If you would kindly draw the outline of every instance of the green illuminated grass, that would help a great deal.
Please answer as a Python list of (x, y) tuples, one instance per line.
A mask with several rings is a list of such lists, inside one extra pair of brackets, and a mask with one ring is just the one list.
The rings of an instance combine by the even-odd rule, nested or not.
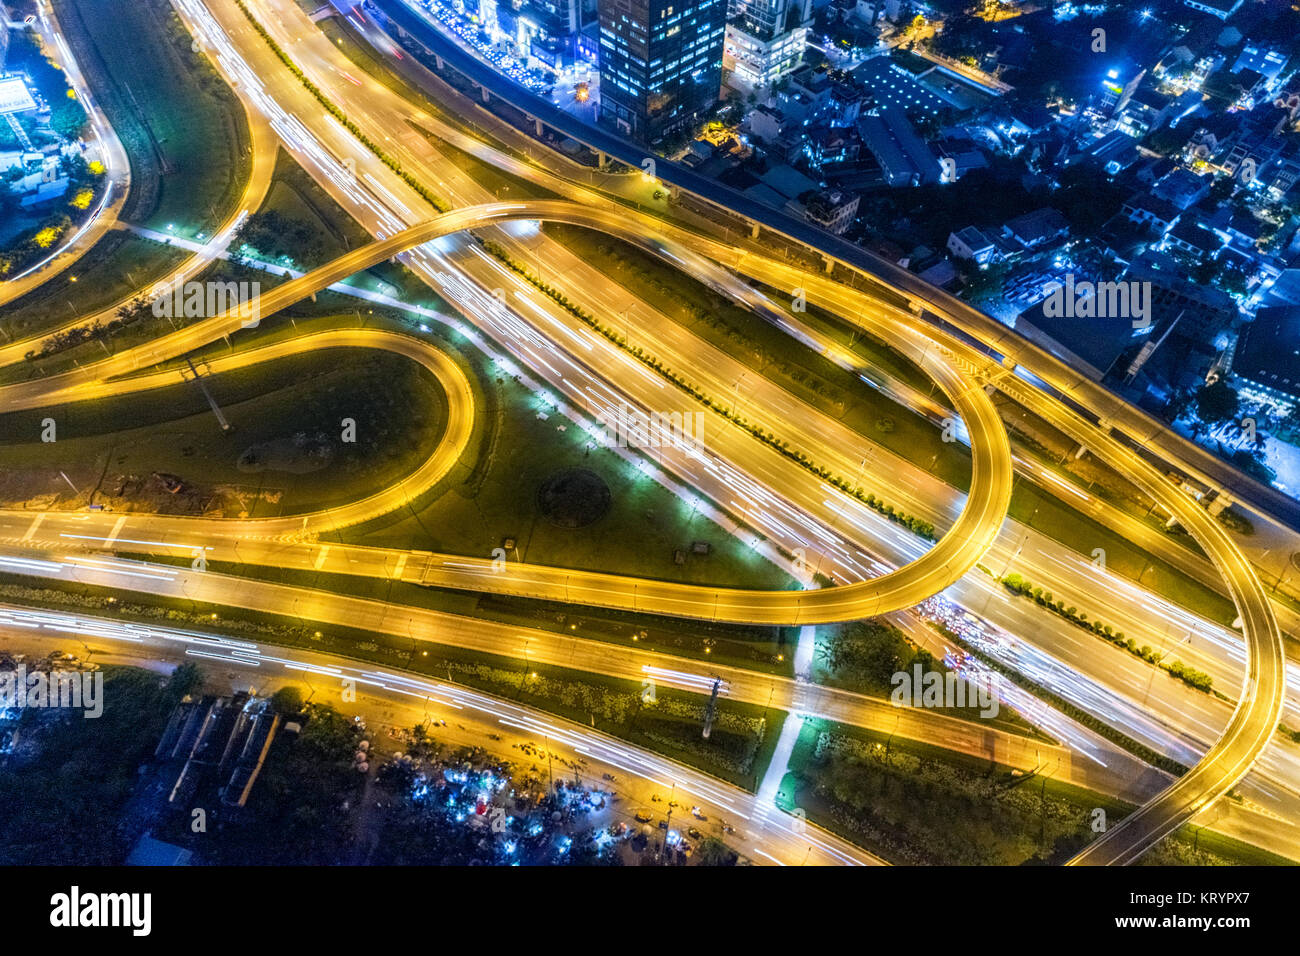
[[(340, 349), (208, 377), (207, 384), (235, 430), (223, 435), (200, 390), (192, 383), (115, 399), (0, 416), (0, 448), (7, 466), (0, 474), (0, 494), (11, 502), (57, 494), (62, 507), (85, 507), (87, 494), (116, 509), (164, 510), (168, 513), (208, 513), (217, 508), (226, 517), (301, 513), (356, 500), (407, 475), (436, 448), (446, 421), (446, 399), (432, 377), (404, 357), (366, 350)], [(334, 452), (324, 468), (299, 475), (280, 469), (257, 472), (241, 471), (236, 464), (246, 449), (269, 442), (291, 443), (296, 435), (324, 437)], [(178, 476), (194, 490), (175, 495), (134, 496), (132, 479), (147, 479), (154, 471)], [(338, 442), (342, 417), (355, 418), (359, 442), (351, 446)], [(41, 420), (55, 418), (58, 441), (40, 442)], [(77, 499), (58, 472), (64, 471), (83, 494)], [(124, 479), (126, 497), (113, 494)]]

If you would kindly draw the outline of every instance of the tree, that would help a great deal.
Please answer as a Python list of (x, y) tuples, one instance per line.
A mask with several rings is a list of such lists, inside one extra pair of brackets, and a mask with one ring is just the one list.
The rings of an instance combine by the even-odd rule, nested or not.
[(994, 263), (983, 269), (975, 268), (967, 270), (963, 277), (963, 292), (968, 302), (979, 303), (993, 298), (1001, 293), (1003, 283), (1009, 271), (1009, 265), (1005, 263)]
[(1224, 176), (1216, 179), (1210, 187), (1208, 198), (1217, 204), (1230, 198), (1235, 190), (1235, 184), (1231, 177)]
[(173, 672), (168, 684), (168, 692), (176, 701), (188, 694), (202, 685), (203, 675), (201, 669), (192, 662), (186, 662), (179, 665)]
[(704, 866), (734, 866), (737, 861), (737, 855), (720, 840), (714, 837), (707, 837), (699, 846), (696, 852), (697, 865)]
[(1237, 392), (1221, 379), (1217, 379), (1200, 388), (1196, 395), (1197, 415), (1208, 424), (1218, 424), (1235, 417), (1239, 404)]
[(301, 687), (291, 684), (281, 688), (272, 696), (271, 700), (276, 712), (282, 715), (295, 715), (301, 712), (304, 700)]

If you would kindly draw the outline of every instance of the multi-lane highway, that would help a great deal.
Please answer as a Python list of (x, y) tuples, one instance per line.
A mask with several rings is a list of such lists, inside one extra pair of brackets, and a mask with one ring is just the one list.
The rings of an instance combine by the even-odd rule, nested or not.
[[(936, 378), (969, 427), (972, 449), (972, 485), (966, 508), (948, 533), (917, 560), (871, 580), (824, 589), (763, 591), (718, 588), (516, 564), (504, 574), (494, 574), (490, 564), (463, 558), (443, 561), (449, 579), (460, 564), (459, 579), (481, 589), (595, 605), (720, 621), (792, 625), (861, 619), (910, 607), (948, 587), (976, 564), (994, 540), (1005, 514), (1011, 486), (1010, 447), (997, 412), (982, 389), (962, 377), (936, 350), (916, 347), (917, 361)], [(124, 379), (115, 377), (171, 359), (242, 328), (250, 308), (263, 319), (356, 273), (441, 237), (473, 227), (521, 219), (560, 221), (608, 230), (674, 255), (656, 241), (613, 215), (557, 200), (463, 208), (352, 251), (307, 274), (272, 288), (258, 299), (103, 361), (34, 382), (0, 387), (0, 399), (10, 408), (37, 407), (51, 401), (79, 401), (175, 383), (167, 373)], [(387, 490), (349, 507), (297, 518), (263, 518), (224, 522), (205, 519), (126, 516), (126, 538), (151, 533), (138, 525), (240, 536), (317, 534), (390, 512), (429, 488), (446, 468)], [(460, 444), (439, 446), (460, 453), (473, 420), (472, 397), (452, 404), (451, 420)], [(277, 356), (320, 346), (306, 339), (273, 346), (269, 354)], [(355, 343), (386, 341), (384, 333), (357, 331), (350, 336)], [(892, 338), (902, 344), (907, 328), (899, 323)], [(218, 363), (237, 366), (240, 361), (224, 358)], [(468, 382), (456, 394), (469, 395)]]
[[(972, 438), (973, 482), (967, 505), (938, 544), (897, 570), (863, 581), (819, 591), (774, 592), (758, 600), (748, 591), (742, 599), (715, 591), (715, 615), (700, 612), (702, 594), (678, 591), (686, 585), (631, 584), (615, 575), (583, 577), (573, 592), (568, 571), (520, 568), (517, 577), (487, 585), (480, 569), (471, 570), (477, 588), (540, 588), (547, 597), (595, 603), (734, 620), (780, 620), (849, 619), (909, 605), (959, 579), (991, 545), (1001, 523), (1010, 489), (1010, 453), (1004, 430), (981, 385), (998, 388), (1084, 442), (1099, 457), (1129, 474), (1188, 528), (1222, 569), (1241, 615), (1247, 642), (1249, 672), (1225, 735), (1199, 766), (1123, 828), (1114, 829), (1089, 861), (1125, 861), (1241, 780), (1264, 747), (1280, 712), (1285, 677), (1279, 633), (1266, 597), (1237, 547), (1202, 509), (1167, 483), (1158, 471), (1091, 420), (1015, 375), (940, 326), (919, 333), (917, 315), (894, 308), (832, 280), (738, 246), (669, 225), (600, 201), (605, 220), (591, 208), (586, 225), (628, 238), (705, 276), (718, 276), (717, 267), (689, 256), (688, 250), (766, 282), (804, 288), (820, 303), (892, 342), (918, 348), (918, 361), (945, 389)], [(114, 394), (125, 383), (113, 379), (176, 356), (229, 331), (231, 318), (222, 316), (71, 374), (6, 388), (0, 396), (26, 408)], [(291, 303), (310, 287), (323, 288), (357, 270), (368, 255), (388, 256), (441, 234), (513, 219), (579, 219), (580, 208), (542, 211), (540, 204), (486, 213), (492, 207), (466, 206), (434, 221), (443, 233), (421, 233), (431, 222), (401, 232), (385, 224), (389, 238), (301, 279), (286, 283), (263, 296), (263, 315)], [(409, 194), (380, 168), (363, 175), (375, 180), (369, 194), (411, 213)], [(286, 142), (302, 147), (302, 125), (288, 131), (284, 118), (267, 113), (272, 125)], [(805, 609), (818, 601), (831, 615), (817, 618)], [(793, 485), (793, 466), (782, 473), (782, 491)], [(735, 457), (748, 467), (759, 456), (744, 452)], [(180, 5), (190, 16), (200, 16), (196, 3)], [(777, 473), (760, 463), (755, 472), (767, 477)], [(293, 96), (292, 77), (277, 90)], [(834, 499), (838, 493), (828, 487), (816, 493)], [(225, 53), (222, 68), (237, 70)], [(256, 56), (257, 42), (241, 49)], [(266, 75), (282, 71), (269, 62)], [(801, 484), (817, 483), (806, 473)], [(306, 43), (319, 42), (313, 30)]]
[[(1194, 771), (1169, 790), (1161, 812), (1133, 817), (1145, 825), (1135, 841), (1109, 836), (1104, 846), (1120, 846), (1125, 853), (1139, 852), (1172, 830), (1243, 777), (1266, 744), (1281, 712), (1282, 696), (1260, 697), (1259, 686), (1270, 692), (1285, 682), (1280, 640), (1270, 606), (1259, 586), (1251, 604), (1249, 567), (1218, 524), (1188, 499), (1180, 515), (1212, 554), (1231, 562), (1234, 551), (1240, 560), (1230, 584), (1246, 596), (1238, 604), (1256, 613), (1246, 625), (1246, 634), (1275, 635), (1277, 653), (1269, 655), (1267, 643), (1251, 657), (1255, 672), (1247, 682), (1227, 732)], [(880, 587), (889, 575), (862, 584), (804, 592), (725, 592), (715, 588), (711, 607), (704, 588), (660, 582), (635, 582), (629, 586), (633, 608), (727, 620), (791, 623), (860, 618), (912, 606), (942, 588), (922, 589), (877, 591), (870, 601), (862, 601), (859, 594)], [(470, 225), (513, 218), (558, 218), (569, 204), (559, 201), (552, 204), (501, 204), (504, 208), (459, 210), (350, 253), (298, 279), (284, 283), (264, 295), (259, 312), (265, 316), (395, 254)], [(110, 374), (163, 361), (189, 350), (189, 346), (236, 330), (243, 319), (237, 309), (99, 364)], [(534, 595), (541, 589), (552, 598), (602, 604), (627, 579), (557, 571), (552, 578), (527, 568), (519, 581)], [(45, 383), (59, 397), (102, 394), (104, 388), (120, 387), (95, 378), (97, 369), (93, 367)], [(1010, 452), (996, 412), (982, 419), (992, 434), (1003, 436), (1000, 447), (1008, 473)], [(1144, 483), (1154, 497), (1176, 495), (1158, 475)], [(959, 409), (965, 396), (984, 394), (978, 387), (949, 395)], [(981, 440), (973, 435), (974, 476), (978, 482)], [(997, 528), (1002, 513), (981, 512), (981, 519)], [(509, 591), (512, 582), (489, 573), (486, 579)], [(988, 546), (985, 542), (958, 575), (964, 574)], [(917, 567), (918, 561), (892, 573), (896, 580)], [(1123, 457), (1123, 445), (1109, 450), (1115, 458)], [(933, 580), (934, 571), (926, 569), (921, 581)], [(26, 386), (11, 386), (25, 400)], [(1133, 468), (1152, 467), (1139, 460)], [(933, 555), (942, 548), (942, 543), (926, 554)]]
[(719, 838), (755, 863), (783, 865), (881, 865), (885, 862), (835, 835), (777, 810), (769, 795), (748, 792), (701, 772), (585, 726), (467, 688), (373, 667), (322, 653), (270, 646), (202, 631), (134, 624), (90, 615), (0, 606), (0, 647), (10, 652), (45, 653), (57, 645), (75, 648), (97, 663), (168, 668), (187, 660), (229, 673), (233, 690), (253, 686), (265, 697), (286, 683), (305, 684), (327, 701), (349, 680), (358, 692), (347, 710), (363, 715), (372, 734), (385, 724), (402, 730), (440, 718), (447, 722), (432, 734), (447, 743), (478, 746), (518, 762), (514, 744), (539, 745), (582, 769), (590, 786), (616, 794), (619, 799), (614, 815), (630, 823), (637, 809), (656, 810), (654, 798), (665, 799), (672, 794), (687, 807), (698, 806), (699, 818), (677, 817)]

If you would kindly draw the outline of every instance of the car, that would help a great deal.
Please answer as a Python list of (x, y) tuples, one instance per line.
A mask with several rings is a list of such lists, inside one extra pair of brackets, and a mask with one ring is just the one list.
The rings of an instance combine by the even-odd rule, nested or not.
[(668, 824), (667, 820), (660, 820), (658, 824), (659, 829), (666, 830), (668, 829)]
[(692, 839), (698, 841), (703, 839), (703, 833), (697, 828), (692, 826), (687, 829), (687, 835)]
[(610, 782), (616, 782), (617, 778), (615, 774), (609, 773), (603, 773), (603, 779)]
[(653, 819), (653, 815), (647, 810), (638, 810), (633, 817), (638, 823), (648, 823)]

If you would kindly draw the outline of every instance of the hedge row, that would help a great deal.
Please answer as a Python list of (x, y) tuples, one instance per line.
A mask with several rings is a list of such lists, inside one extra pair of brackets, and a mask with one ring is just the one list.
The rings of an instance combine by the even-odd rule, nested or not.
[(864, 491), (811, 459), (804, 453), (790, 449), (788, 442), (750, 422), (728, 407), (723, 406), (639, 346), (631, 346), (626, 337), (614, 329), (601, 324), (593, 315), (571, 300), (558, 288), (542, 280), (525, 267), (516, 262), (502, 246), (491, 240), (478, 239), (484, 249), (539, 290), (545, 293), (574, 316), (706, 406), (746, 430), (753, 436), (840, 490), (854, 497), (882, 515), (930, 541), (938, 539), (933, 524), (908, 514)]
[(1212, 679), (1209, 675), (1189, 667), (1178, 661), (1163, 664), (1163, 656), (1147, 645), (1138, 646), (1132, 638), (1126, 638), (1123, 632), (1115, 632), (1110, 626), (1097, 621), (1089, 621), (1088, 616), (1078, 611), (1075, 606), (1066, 606), (1064, 600), (1054, 600), (1053, 594), (1033, 585), (1017, 573), (1011, 573), (1001, 580), (1005, 588), (1016, 594), (1031, 598), (1037, 603), (1078, 626), (1085, 628), (1150, 663), (1159, 667), (1190, 686), (1207, 693), (1212, 690)]

